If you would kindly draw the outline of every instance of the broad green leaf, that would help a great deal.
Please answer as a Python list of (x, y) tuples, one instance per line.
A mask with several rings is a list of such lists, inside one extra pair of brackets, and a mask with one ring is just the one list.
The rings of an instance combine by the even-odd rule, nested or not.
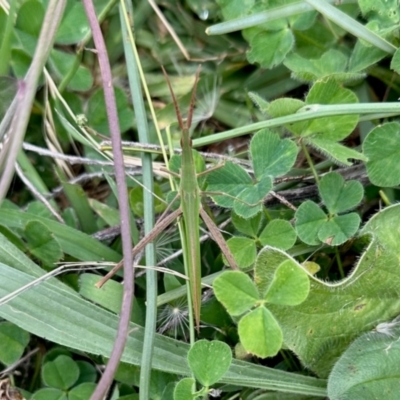
[(353, 149), (336, 142), (333, 140), (320, 138), (316, 136), (312, 136), (305, 139), (305, 143), (309, 145), (315, 149), (326, 157), (330, 159), (334, 162), (340, 164), (348, 166), (353, 165), (348, 159), (353, 159), (357, 160), (368, 161), (368, 158), (363, 154)]
[(256, 238), (260, 227), (260, 225), (262, 218), (262, 214), (258, 214), (253, 217), (249, 219), (245, 219), (245, 218), (239, 216), (233, 212), (232, 215), (232, 222), (235, 228), (236, 229), (240, 232), (247, 235), (253, 238)]
[(234, 206), (233, 208), (236, 214), (244, 218), (252, 218), (258, 213), (262, 211), (263, 204), (262, 201), (273, 187), (273, 182), (271, 176), (266, 175), (261, 178), (261, 180), (252, 186), (246, 188), (240, 192), (234, 202)]
[(282, 62), (289, 51), (293, 48), (294, 42), (294, 37), (292, 31), (287, 28), (276, 31), (271, 31), (267, 32), (263, 31), (252, 37), (249, 42), (251, 49), (247, 54), (248, 61), (251, 63), (257, 63), (263, 68), (271, 68), (282, 63)]
[[(341, 356), (335, 365), (329, 377), (328, 384), (328, 391), (330, 400), (371, 400), (379, 398), (390, 400), (397, 400), (400, 389), (400, 381), (398, 377), (400, 373), (400, 369), (398, 361), (400, 356), (400, 333), (396, 322), (392, 322), (379, 324), (376, 332), (369, 332), (356, 339)], [(389, 327), (388, 331), (379, 331), (385, 327)]]
[(240, 340), (246, 351), (259, 357), (263, 358), (275, 356), (281, 348), (283, 339), (281, 330), (276, 320), (269, 310), (264, 307), (258, 307), (258, 308), (245, 315), (239, 322), (238, 329)]
[(63, 176), (62, 180), (62, 184), (65, 193), (69, 201), (77, 216), (81, 230), (86, 233), (91, 234), (97, 231), (97, 222), (93, 212), (89, 204), (88, 197), (83, 188), (79, 185), (70, 183), (65, 181)]
[[(116, 208), (111, 207), (104, 203), (96, 200), (94, 199), (88, 199), (89, 201), (90, 206), (96, 214), (110, 226), (114, 226), (119, 225), (120, 221), (119, 214), (120, 216), (119, 210), (115, 209)], [(130, 196), (130, 200), (131, 202), (131, 198)]]
[(74, 2), (71, 6), (66, 8), (62, 21), (58, 29), (55, 41), (57, 44), (66, 45), (74, 44), (80, 42), (89, 31), (89, 26), (84, 8), (82, 2)]
[(308, 200), (300, 205), (297, 210), (295, 214), (295, 226), (297, 233), (298, 237), (305, 243), (311, 245), (316, 245), (320, 243), (318, 239), (318, 233), (322, 225), (327, 221), (327, 217), (325, 213), (319, 208), (317, 204), (312, 201)]
[(70, 357), (63, 355), (59, 355), (54, 361), (50, 361), (45, 363), (42, 368), (42, 378), (45, 384), (50, 387), (57, 388), (62, 390), (66, 390), (72, 386), (77, 380), (79, 376), (79, 369), (77, 364)]
[[(62, 251), (82, 261), (120, 261), (122, 256), (107, 246), (87, 235), (82, 232), (50, 219), (31, 214), (17, 210), (13, 210), (0, 208), (0, 219), (3, 225), (11, 229), (24, 229), (27, 223), (31, 221), (38, 221), (44, 224), (52, 234), (61, 247)], [(0, 251), (0, 262), (8, 263), (2, 256)]]
[(363, 143), (363, 151), (368, 159), (366, 165), (369, 178), (374, 185), (381, 187), (385, 187), (396, 186), (400, 184), (400, 165), (398, 161), (400, 156), (400, 124), (396, 122), (391, 122), (377, 127), (370, 131)]
[[(87, 115), (88, 125), (101, 134), (109, 136), (109, 130), (106, 109), (104, 99), (104, 93), (102, 89), (97, 89), (91, 96), (88, 102), (88, 106)], [(117, 87), (114, 88), (120, 128), (122, 133), (131, 128), (134, 120), (133, 112), (128, 103), (127, 97), (123, 90)]]
[(211, 172), (207, 175), (207, 179), (208, 185), (207, 189), (209, 192), (222, 193), (229, 195), (228, 197), (221, 194), (214, 194), (210, 193), (210, 196), (217, 205), (227, 208), (232, 208), (236, 197), (240, 193), (245, 189), (252, 186), (253, 184), (252, 180), (246, 171), (238, 165), (228, 161), (223, 167)]
[(359, 215), (355, 213), (351, 213), (349, 214), (336, 216), (330, 219), (324, 224), (320, 227), (318, 234), (318, 238), (323, 242), (332, 246), (337, 246), (342, 244), (351, 238), (355, 235), (359, 227), (361, 219)]
[(34, 400), (68, 400), (68, 398), (66, 394), (62, 391), (58, 389), (54, 388), (43, 388), (45, 389), (41, 389), (34, 393), (34, 394), (31, 399)]
[(60, 245), (52, 232), (48, 228), (46, 225), (39, 221), (31, 220), (26, 225), (24, 231), (24, 236), (28, 243), (28, 249), (34, 256), (41, 260), (47, 265), (53, 267), (56, 262), (60, 260), (63, 256)]
[[(285, 344), (296, 354), (305, 366), (322, 377), (327, 377), (332, 367), (351, 342), (363, 332), (367, 332), (380, 323), (393, 319), (400, 314), (400, 301), (398, 294), (399, 281), (397, 272), (398, 268), (398, 250), (400, 243), (400, 205), (393, 205), (381, 211), (370, 219), (360, 233), (361, 237), (371, 241), (347, 277), (339, 282), (330, 282), (311, 279), (311, 287), (309, 295), (305, 301), (299, 305), (290, 307), (272, 304), (267, 305), (269, 309), (277, 319), (283, 332)], [(284, 260), (294, 260), (282, 251), (267, 247), (259, 253), (255, 267), (257, 270), (259, 264), (268, 266), (273, 272)]]
[[(96, 304), (97, 304), (114, 313), (119, 314), (121, 310), (121, 306), (123, 295), (123, 285), (115, 280), (110, 280), (100, 289), (94, 285), (99, 282), (99, 275), (88, 273), (80, 274), (79, 281), (79, 293), (85, 298)], [(135, 297), (132, 304), (134, 311), (131, 315), (131, 321), (142, 326), (144, 326), (145, 317), (142, 311), (144, 311), (138, 302), (138, 299)]]
[(90, 398), (90, 397), (93, 393), (96, 387), (96, 383), (89, 382), (85, 382), (75, 387), (71, 390), (68, 393), (68, 400), (86, 400)]
[(222, 303), (229, 313), (234, 316), (242, 314), (254, 306), (259, 299), (259, 294), (254, 284), (248, 275), (239, 271), (225, 271), (213, 281), (213, 285), (214, 293), (218, 300)]
[(86, 361), (78, 360), (77, 359), (76, 363), (78, 366), (80, 372), (79, 374), (79, 378), (76, 384), (78, 384), (86, 382), (96, 382), (97, 380), (97, 371), (95, 367), (92, 363)]
[(303, 57), (297, 53), (289, 54), (283, 64), (290, 69), (294, 77), (299, 80), (305, 82), (312, 82), (324, 78), (332, 78), (338, 82), (343, 83), (364, 78), (365, 74), (347, 72), (348, 57), (339, 50), (330, 49), (317, 59), (311, 59)]
[(227, 244), (236, 262), (239, 267), (244, 269), (252, 265), (256, 258), (257, 252), (256, 245), (254, 239), (243, 237), (233, 237), (227, 240)]
[[(266, 109), (266, 111), (271, 117), (276, 118), (282, 117), (288, 115), (294, 114), (301, 108), (306, 104), (302, 101), (297, 99), (291, 98), (283, 98), (272, 101)], [(285, 128), (296, 135), (300, 135), (304, 130), (308, 123), (307, 121), (303, 121), (295, 123), (285, 125)]]
[[(303, 302), (308, 296), (310, 288), (310, 282), (307, 273), (301, 268), (299, 268), (298, 264), (290, 260), (286, 260), (276, 269), (274, 277), (264, 296), (265, 300), (269, 303), (292, 306), (293, 305), (297, 305)], [(261, 268), (260, 264), (257, 264), (257, 270)]]
[[(51, 57), (50, 62), (55, 73), (60, 80), (65, 77), (74, 66), (76, 56), (57, 50), (52, 49), (51, 53)], [(92, 87), (93, 83), (93, 79), (91, 74), (88, 68), (84, 66), (80, 65), (70, 81), (67, 86), (70, 90), (79, 91), (88, 91)]]
[(391, 25), (395, 24), (399, 22), (399, 13), (398, 4), (397, 0), (359, 0), (359, 6), (362, 13), (370, 18), (376, 19), (383, 23), (385, 22)]
[[(85, 300), (67, 286), (53, 278), (21, 294), (9, 303), (0, 306), (0, 317), (1, 317), (38, 336), (55, 343), (84, 352), (109, 357), (115, 340), (119, 317)], [(285, 390), (295, 384), (298, 392), (323, 396), (326, 394), (325, 381), (310, 377), (293, 374), (236, 360), (233, 360), (230, 369), (220, 381), (224, 383), (274, 390)], [(7, 276), (7, 280), (0, 279), (0, 298), (22, 287), (45, 272), (8, 242), (4, 237), (0, 235), (0, 262), (6, 260), (12, 267), (0, 263), (0, 276)], [(186, 359), (189, 345), (157, 334), (154, 342), (153, 365), (154, 369), (185, 376), (191, 375)], [(122, 359), (122, 361), (139, 366), (141, 365), (144, 331), (142, 327), (131, 323), (129, 328), (130, 332)]]
[(188, 353), (188, 362), (194, 376), (203, 386), (208, 387), (219, 381), (229, 368), (232, 360), (232, 355), (230, 347), (225, 342), (217, 341), (200, 340), (195, 342)]
[[(339, 116), (332, 116), (319, 118), (311, 120), (307, 123), (307, 128), (303, 131), (302, 136), (309, 136), (312, 134), (318, 134), (317, 138), (320, 138), (337, 141), (344, 139), (354, 130), (358, 122), (359, 115), (341, 115)], [(333, 79), (319, 80), (313, 85), (306, 97), (306, 104), (346, 104), (358, 102), (357, 96), (350, 90), (342, 87)]]
[(36, 0), (29, 0), (24, 2), (19, 9), (15, 27), (20, 30), (29, 34), (37, 38), (39, 35), (41, 29), (45, 11), (41, 2)]
[(173, 397), (174, 395), (174, 400), (193, 400), (197, 397), (193, 393), (197, 392), (196, 391), (196, 383), (194, 379), (192, 378), (183, 378), (176, 384)]
[[(144, 213), (143, 196), (143, 188), (140, 186), (138, 186), (129, 191), (129, 201), (133, 212), (139, 217), (143, 217)], [(162, 213), (166, 208), (166, 203), (160, 200), (164, 198), (163, 193), (159, 185), (156, 183), (153, 190), (154, 192), (154, 213), (158, 214)]]
[(284, 250), (290, 249), (294, 245), (296, 241), (297, 236), (295, 231), (292, 225), (288, 221), (279, 219), (275, 219), (268, 223), (268, 224), (264, 229), (259, 236), (259, 241), (263, 246), (268, 245)]
[(29, 333), (15, 325), (9, 322), (4, 321), (0, 323), (0, 361), (5, 365), (9, 366), (19, 360), (19, 359), (23, 354), (25, 349), (29, 342), (30, 338)]
[(353, 51), (350, 57), (349, 66), (349, 70), (354, 72), (358, 72), (363, 71), (372, 65), (373, 65), (388, 55), (386, 52), (374, 46), (365, 45), (365, 44), (362, 40), (358, 40), (353, 49)]
[(319, 184), (319, 191), (322, 199), (330, 214), (338, 214), (349, 210), (357, 206), (362, 200), (364, 192), (362, 184), (356, 180), (345, 181), (343, 177), (337, 172), (330, 172), (322, 177)]
[(270, 103), (262, 97), (256, 93), (254, 92), (248, 92), (247, 94), (248, 96), (257, 108), (264, 114), (266, 114)]
[(259, 181), (264, 175), (269, 175), (276, 177), (283, 175), (289, 171), (295, 163), (298, 151), (296, 144), (291, 139), (282, 139), (276, 134), (267, 129), (265, 129), (256, 133), (250, 143), (250, 150), (255, 176)]
[(400, 53), (399, 49), (397, 49), (394, 55), (391, 60), (390, 68), (396, 72), (397, 73), (399, 73), (400, 71)]

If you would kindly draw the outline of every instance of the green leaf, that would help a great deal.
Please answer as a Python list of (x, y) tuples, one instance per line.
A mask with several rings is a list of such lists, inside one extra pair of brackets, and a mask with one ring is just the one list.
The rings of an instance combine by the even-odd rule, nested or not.
[(251, 218), (262, 211), (263, 204), (262, 201), (268, 193), (273, 187), (273, 182), (271, 176), (266, 175), (261, 178), (260, 182), (258, 182), (252, 186), (246, 188), (240, 192), (234, 202), (234, 208), (235, 213), (244, 218)]
[[(50, 61), (52, 66), (52, 68), (57, 75), (60, 80), (65, 77), (74, 66), (76, 56), (57, 50), (52, 49), (51, 53), (51, 57)], [(80, 65), (77, 70), (68, 84), (68, 89), (76, 91), (88, 91), (92, 87), (93, 83), (93, 79), (91, 74), (88, 68), (84, 66)]]
[(400, 382), (398, 378), (400, 373), (400, 369), (398, 361), (400, 356), (400, 333), (397, 325), (398, 321), (379, 324), (376, 328), (377, 332), (369, 332), (356, 339), (341, 356), (335, 365), (329, 377), (328, 384), (328, 395), (331, 400), (354, 400), (358, 399), (369, 400), (380, 398), (388, 400), (397, 400), (400, 389)]
[(352, 53), (350, 57), (349, 66), (349, 70), (355, 72), (363, 71), (369, 67), (375, 64), (382, 59), (387, 56), (386, 52), (374, 46), (366, 45), (362, 40), (358, 40), (353, 49)]
[[(0, 307), (0, 317), (10, 321), (30, 332), (49, 341), (84, 352), (108, 357), (114, 344), (119, 317), (85, 300), (66, 285), (55, 279), (51, 279), (15, 297), (11, 302)], [(325, 381), (301, 375), (289, 375), (285, 372), (240, 361), (233, 359), (231, 367), (221, 381), (223, 383), (242, 385), (267, 389), (287, 387), (296, 384), (297, 390), (307, 394), (325, 395)], [(4, 237), (0, 235), (0, 262), (6, 260), (12, 267), (0, 263), (0, 277), (7, 276), (7, 280), (0, 279), (0, 298), (22, 287), (45, 272), (8, 242)], [(186, 357), (189, 346), (185, 343), (156, 334), (153, 351), (153, 368), (175, 374), (187, 376), (191, 374)], [(144, 332), (143, 327), (130, 323), (129, 334), (122, 361), (141, 366)]]
[(283, 250), (289, 249), (295, 244), (297, 236), (295, 231), (289, 221), (279, 219), (275, 219), (270, 222), (264, 229), (261, 233), (259, 237), (260, 242), (263, 246), (268, 245), (279, 248)]
[(399, 49), (397, 49), (391, 60), (390, 67), (393, 70), (398, 73), (400, 72), (400, 53)]
[[(302, 101), (297, 99), (291, 98), (281, 98), (276, 100), (272, 101), (266, 109), (266, 111), (272, 118), (277, 118), (293, 114), (297, 112), (301, 108), (306, 104)], [(295, 123), (285, 124), (285, 128), (296, 135), (300, 135), (308, 124), (307, 120)]]
[(225, 342), (217, 341), (200, 340), (195, 342), (188, 353), (188, 363), (195, 377), (203, 386), (208, 387), (219, 381), (229, 368), (232, 360), (232, 354), (229, 346)]
[(338, 214), (349, 210), (357, 206), (362, 200), (364, 192), (362, 184), (356, 180), (345, 181), (343, 177), (337, 172), (330, 172), (322, 177), (319, 184), (319, 191), (322, 199), (330, 214)]
[(287, 54), (292, 48), (294, 44), (294, 37), (292, 31), (287, 28), (277, 31), (267, 32), (263, 31), (252, 37), (249, 42), (251, 49), (247, 54), (248, 61), (251, 63), (257, 63), (263, 68), (271, 68), (281, 63)]
[(57, 388), (62, 390), (66, 390), (72, 386), (77, 380), (79, 376), (79, 368), (75, 362), (70, 357), (63, 355), (59, 355), (54, 361), (50, 361), (44, 364), (42, 368), (42, 378), (45, 384), (50, 387)]
[[(24, 229), (26, 225), (31, 221), (38, 221), (44, 224), (52, 234), (61, 247), (62, 251), (82, 261), (103, 261), (105, 260), (118, 262), (121, 258), (120, 254), (90, 236), (51, 219), (45, 218), (17, 210), (4, 209), (4, 207), (0, 209), (0, 219), (4, 225), (11, 229)], [(1, 255), (0, 251), (0, 262), (7, 262)]]
[(255, 305), (255, 304), (259, 299), (259, 294), (254, 284), (247, 274), (240, 271), (225, 271), (213, 281), (213, 286), (214, 292), (216, 297), (224, 306), (231, 315), (241, 315)]
[(15, 325), (9, 322), (4, 321), (0, 323), (0, 361), (4, 364), (8, 366), (18, 361), (23, 354), (25, 349), (29, 342), (30, 338), (29, 333)]
[(349, 58), (339, 50), (333, 49), (328, 49), (320, 58), (316, 59), (305, 58), (297, 53), (292, 53), (285, 59), (284, 64), (287, 67), (292, 71), (294, 78), (304, 82), (312, 82), (324, 78), (332, 78), (339, 83), (344, 83), (358, 79), (364, 78), (366, 74), (347, 72), (347, 67)]
[(229, 195), (228, 197), (221, 194), (214, 194), (210, 193), (210, 196), (217, 205), (227, 208), (233, 208), (234, 200), (238, 195), (238, 194), (248, 187), (252, 187), (253, 183), (252, 180), (246, 171), (238, 165), (228, 161), (223, 167), (213, 171), (208, 174), (207, 177), (208, 186), (207, 190), (211, 192), (221, 192)]
[(96, 383), (89, 382), (85, 382), (75, 387), (71, 390), (69, 391), (68, 396), (68, 400), (86, 400), (90, 398), (94, 391), (96, 387)]
[(258, 308), (245, 315), (239, 322), (238, 329), (240, 340), (246, 351), (259, 357), (263, 358), (275, 356), (282, 346), (283, 338), (282, 332), (276, 320), (269, 310), (264, 307), (258, 307)]
[(333, 161), (342, 165), (350, 166), (353, 163), (348, 160), (353, 159), (365, 161), (369, 161), (367, 157), (361, 153), (351, 148), (349, 148), (332, 140), (311, 136), (305, 139), (306, 144), (312, 147), (325, 156)]
[(58, 261), (63, 257), (63, 253), (59, 244), (52, 233), (47, 226), (39, 221), (32, 220), (27, 223), (24, 230), (24, 235), (28, 243), (28, 249), (34, 256), (41, 260), (47, 265), (54, 267), (54, 263)]
[(386, 21), (391, 25), (399, 22), (399, 17), (398, 2), (395, 0), (359, 0), (359, 5), (361, 12), (365, 15), (369, 14), (369, 19), (378, 19), (381, 21)]
[[(101, 134), (109, 136), (109, 130), (106, 109), (104, 99), (104, 93), (102, 89), (97, 89), (91, 96), (88, 102), (88, 108), (87, 115), (88, 125)], [(123, 90), (117, 87), (114, 88), (119, 121), (121, 132), (122, 133), (131, 128), (134, 120), (134, 115), (128, 103), (127, 97)]]
[(262, 214), (258, 214), (251, 218), (247, 219), (244, 218), (238, 215), (233, 212), (232, 215), (232, 222), (235, 228), (240, 232), (249, 236), (253, 238), (256, 238), (259, 230), (262, 217)]
[(243, 269), (248, 267), (252, 265), (256, 259), (257, 251), (255, 242), (253, 239), (242, 237), (232, 237), (226, 242), (238, 266)]
[(184, 378), (179, 381), (176, 386), (174, 392), (174, 400), (191, 400), (196, 398), (196, 396), (192, 393), (195, 393), (196, 389), (196, 383), (194, 379), (192, 378)]
[[(298, 264), (290, 260), (285, 260), (276, 270), (273, 279), (264, 297), (268, 303), (278, 304), (291, 306), (300, 304), (307, 298), (310, 288), (310, 282), (307, 273), (301, 268), (299, 268)], [(261, 267), (258, 263), (257, 268), (260, 269)]]
[(43, 388), (45, 389), (41, 389), (34, 393), (32, 400), (68, 400), (66, 394), (62, 391), (58, 389), (52, 388)]
[(250, 143), (250, 150), (255, 176), (259, 180), (264, 176), (269, 175), (276, 177), (283, 175), (289, 171), (295, 163), (298, 151), (296, 144), (291, 139), (282, 139), (276, 134), (267, 129), (265, 129), (256, 133)]
[[(123, 297), (123, 286), (118, 282), (114, 280), (110, 280), (99, 290), (95, 285), (99, 280), (99, 275), (85, 273), (80, 275), (79, 280), (79, 293), (85, 298), (95, 303), (116, 314), (120, 314), (121, 305)], [(131, 321), (144, 327), (144, 322), (145, 318), (137, 298), (135, 297), (133, 301), (133, 307), (136, 311), (131, 314)]]
[(400, 185), (400, 163), (398, 162), (400, 155), (400, 124), (396, 122), (390, 122), (372, 129), (363, 142), (363, 151), (369, 160), (366, 164), (367, 171), (369, 178), (374, 185), (381, 187), (388, 187)]
[(89, 26), (85, 11), (82, 2), (74, 2), (70, 6), (66, 8), (63, 18), (57, 33), (55, 41), (57, 44), (66, 45), (74, 44), (80, 42), (89, 31)]
[[(360, 232), (361, 238), (372, 240), (355, 265), (348, 277), (338, 282), (326, 282), (313, 277), (309, 295), (305, 301), (299, 305), (290, 307), (272, 304), (268, 304), (269, 309), (277, 319), (284, 334), (286, 346), (296, 353), (304, 365), (322, 377), (327, 377), (332, 367), (351, 342), (364, 332), (368, 332), (379, 323), (393, 319), (400, 314), (400, 301), (398, 296), (399, 278), (397, 273), (398, 267), (398, 251), (400, 244), (400, 231), (392, 228), (400, 225), (400, 205), (393, 205), (374, 215)], [(282, 251), (267, 247), (258, 254), (255, 266), (256, 270), (259, 263), (274, 271), (284, 260), (294, 260)]]
[(75, 383), (78, 384), (88, 382), (96, 382), (97, 380), (97, 371), (94, 365), (89, 362), (85, 361), (78, 360), (76, 363), (77, 364), (80, 371), (78, 381)]
[[(116, 208), (111, 207), (104, 203), (96, 200), (94, 199), (87, 199), (89, 200), (89, 204), (90, 206), (93, 210), (107, 225), (111, 226), (115, 226), (119, 224), (120, 220), (119, 215), (120, 215), (119, 210), (115, 209)], [(131, 202), (131, 197), (130, 200)]]
[(87, 195), (83, 189), (80, 185), (70, 183), (65, 181), (63, 176), (62, 180), (62, 184), (65, 193), (70, 203), (76, 214), (79, 221), (79, 225), (83, 232), (91, 234), (97, 231), (97, 221), (91, 208), (88, 199)]
[(328, 244), (332, 246), (337, 246), (342, 244), (348, 240), (355, 235), (359, 227), (361, 220), (359, 215), (355, 213), (351, 213), (349, 214), (336, 216), (332, 218), (320, 227), (318, 234), (318, 238), (323, 242)]
[(15, 27), (20, 30), (27, 33), (37, 38), (39, 35), (41, 29), (44, 16), (44, 9), (42, 3), (36, 0), (29, 0), (24, 2), (19, 9)]
[(311, 245), (316, 245), (320, 243), (318, 239), (318, 233), (322, 225), (327, 221), (327, 217), (325, 213), (319, 208), (317, 204), (312, 201), (308, 200), (300, 205), (297, 210), (295, 214), (295, 228), (297, 232), (298, 237), (305, 243)]
[[(142, 217), (144, 216), (143, 195), (143, 188), (140, 186), (133, 188), (129, 193), (129, 199), (130, 205), (133, 211), (137, 216)], [(162, 213), (166, 208), (165, 202), (161, 201), (164, 197), (161, 187), (156, 183), (155, 183), (153, 191), (155, 196), (154, 197), (154, 212), (157, 214)]]
[[(339, 116), (332, 116), (319, 118), (308, 121), (307, 128), (302, 132), (302, 136), (308, 136), (312, 134), (318, 134), (316, 137), (336, 141), (344, 139), (354, 130), (358, 122), (359, 115), (341, 115)], [(306, 104), (346, 104), (358, 102), (357, 96), (350, 90), (342, 87), (333, 79), (317, 81), (310, 90), (306, 98)]]

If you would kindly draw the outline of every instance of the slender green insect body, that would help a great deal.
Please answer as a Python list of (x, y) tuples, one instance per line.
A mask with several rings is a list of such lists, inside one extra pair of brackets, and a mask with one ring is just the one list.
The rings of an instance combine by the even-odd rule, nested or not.
[(185, 243), (188, 255), (188, 271), (191, 293), (193, 309), (197, 328), (199, 328), (200, 320), (201, 296), (201, 267), (200, 244), (199, 228), (200, 222), (199, 218), (201, 205), (200, 195), (193, 157), (191, 140), (189, 131), (191, 124), (196, 94), (197, 83), (199, 79), (200, 67), (197, 72), (191, 98), (187, 121), (184, 123), (176, 99), (165, 70), (163, 69), (173, 100), (179, 125), (182, 131), (181, 144), (182, 149), (181, 162), (181, 177), (179, 190), (181, 201), (181, 207), (183, 216), (183, 220)]

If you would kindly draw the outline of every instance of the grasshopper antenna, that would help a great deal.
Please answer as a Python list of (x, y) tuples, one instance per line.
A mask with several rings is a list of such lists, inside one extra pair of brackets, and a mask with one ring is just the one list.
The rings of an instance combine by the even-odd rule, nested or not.
[(190, 103), (186, 125), (184, 124), (181, 112), (180, 111), (177, 100), (175, 95), (168, 75), (164, 67), (162, 65), (161, 67), (169, 88), (174, 105), (177, 118), (179, 126), (181, 130), (190, 129), (192, 121), (192, 119), (196, 97), (197, 85), (200, 77), (201, 65), (199, 65), (197, 69), (196, 74), (194, 85), (192, 91)]

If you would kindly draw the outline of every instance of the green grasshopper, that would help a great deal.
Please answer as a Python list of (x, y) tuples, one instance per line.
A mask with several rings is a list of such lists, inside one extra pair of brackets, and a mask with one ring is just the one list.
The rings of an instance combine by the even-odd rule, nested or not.
[[(200, 242), (199, 228), (201, 216), (213, 237), (218, 244), (232, 268), (238, 269), (235, 261), (223, 237), (217, 227), (212, 220), (204, 210), (201, 203), (201, 191), (198, 184), (193, 155), (190, 133), (198, 80), (199, 80), (200, 68), (197, 71), (191, 97), (187, 120), (185, 124), (169, 79), (164, 68), (162, 68), (172, 97), (179, 126), (182, 132), (181, 141), (182, 152), (181, 159), (180, 184), (178, 195), (181, 200), (181, 203), (179, 208), (166, 216), (163, 214), (157, 222), (151, 232), (140, 240), (132, 251), (133, 257), (141, 252), (146, 245), (151, 242), (169, 225), (178, 217), (182, 215), (183, 219), (183, 227), (185, 242), (183, 247), (187, 250), (187, 255), (186, 259), (188, 263), (187, 270), (189, 281), (193, 311), (197, 329), (199, 329), (200, 323), (201, 293), (201, 265)], [(122, 267), (122, 260), (104, 277), (95, 286), (100, 287)]]

